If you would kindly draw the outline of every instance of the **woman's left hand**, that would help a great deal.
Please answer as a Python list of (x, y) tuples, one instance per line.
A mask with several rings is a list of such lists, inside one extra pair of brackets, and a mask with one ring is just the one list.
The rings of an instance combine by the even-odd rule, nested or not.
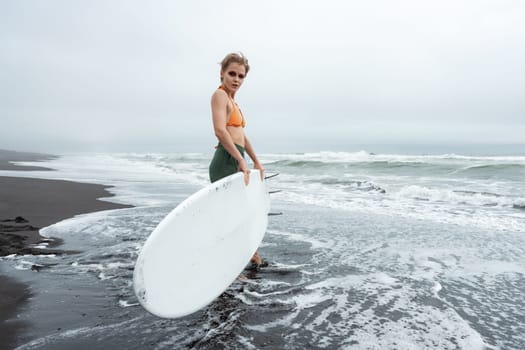
[(254, 163), (254, 169), (258, 169), (260, 171), (261, 181), (265, 180), (264, 179), (264, 168), (259, 162), (255, 162), (257, 163)]

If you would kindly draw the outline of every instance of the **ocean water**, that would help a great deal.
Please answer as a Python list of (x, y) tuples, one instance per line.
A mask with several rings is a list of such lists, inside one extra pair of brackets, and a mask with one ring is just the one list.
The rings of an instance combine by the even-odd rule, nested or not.
[[(18, 276), (30, 276), (36, 286), (32, 304), (18, 317), (30, 323), (19, 349), (115, 348), (122, 349), (514, 349), (525, 349), (525, 155), (477, 156), (454, 154), (427, 155), (377, 154), (362, 151), (259, 155), (269, 173), (280, 173), (268, 181), (271, 189), (281, 191), (272, 195), (272, 211), (284, 214), (272, 217), (259, 253), (271, 263), (269, 267), (248, 275), (249, 281), (237, 281), (220, 297), (205, 309), (182, 319), (166, 320), (149, 315), (138, 305), (132, 289), (133, 266), (142, 245), (157, 223), (181, 201), (208, 183), (207, 168), (210, 154), (119, 154), (69, 155), (41, 164), (58, 170), (54, 172), (0, 172), (0, 174), (62, 179), (112, 185), (113, 201), (136, 205), (132, 208), (81, 215), (45, 228), (42, 234), (65, 239), (64, 249), (81, 250), (78, 254), (62, 256), (40, 256), (4, 257), (1, 261)], [(42, 316), (55, 314), (62, 307), (92, 310), (74, 322)], [(41, 292), (55, 287), (60, 280), (61, 303)], [(35, 263), (47, 267), (37, 274), (30, 269)], [(210, 262), (210, 274), (214, 268), (219, 262)]]

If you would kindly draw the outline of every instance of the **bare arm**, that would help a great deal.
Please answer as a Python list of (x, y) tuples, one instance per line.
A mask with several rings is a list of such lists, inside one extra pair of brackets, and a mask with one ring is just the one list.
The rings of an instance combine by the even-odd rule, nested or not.
[(261, 180), (265, 179), (264, 178), (264, 168), (260, 163), (250, 142), (247, 136), (245, 134), (245, 149), (247, 153), (254, 163), (254, 168), (260, 170)]

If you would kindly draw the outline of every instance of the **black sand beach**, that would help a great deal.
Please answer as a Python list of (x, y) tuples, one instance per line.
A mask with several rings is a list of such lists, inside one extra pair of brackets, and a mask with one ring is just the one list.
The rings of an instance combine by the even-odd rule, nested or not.
[[(64, 181), (0, 176), (0, 256), (15, 254), (56, 254), (73, 253), (57, 249), (62, 241), (48, 237), (42, 237), (39, 233), (39, 229), (73, 216), (84, 213), (113, 209), (130, 207), (124, 205), (101, 201), (96, 198), (111, 197), (105, 186)], [(24, 327), (16, 321), (17, 308), (27, 302), (30, 295), (29, 286), (2, 275), (0, 269), (0, 349), (12, 349), (16, 344), (17, 335)], [(36, 161), (55, 158), (54, 156), (34, 153), (26, 153), (0, 150), (0, 170), (51, 170), (41, 167), (29, 167), (14, 165), (9, 161)], [(37, 248), (33, 246), (46, 242), (48, 248)]]
[[(140, 306), (134, 292), (133, 277), (137, 255), (153, 230), (176, 206), (208, 182), (208, 154), (127, 154), (69, 155), (45, 164), (57, 171), (20, 172), (0, 171), (1, 175), (89, 181), (114, 185), (115, 201), (135, 204), (133, 208), (82, 215), (44, 228), (42, 234), (63, 239), (61, 255), (12, 255), (0, 258), (0, 273), (9, 278), (2, 302), (2, 330), (9, 336), (1, 346), (18, 350), (65, 349), (313, 349), (524, 349), (525, 340), (524, 311), (525, 299), (525, 211), (525, 155), (508, 157), (449, 155), (372, 155), (365, 152), (320, 152), (309, 154), (272, 154), (262, 156), (268, 169), (281, 175), (268, 183), (270, 190), (282, 190), (272, 197), (272, 212), (283, 212), (281, 216), (271, 217), (260, 252), (270, 265), (249, 275), (249, 280), (237, 281), (207, 307), (185, 318), (166, 320), (150, 315)], [(27, 210), (4, 217), (11, 220), (21, 215), (26, 221), (4, 223), (42, 227)], [(220, 260), (204, 261), (211, 277), (217, 275)], [(170, 279), (172, 266), (159, 272)]]

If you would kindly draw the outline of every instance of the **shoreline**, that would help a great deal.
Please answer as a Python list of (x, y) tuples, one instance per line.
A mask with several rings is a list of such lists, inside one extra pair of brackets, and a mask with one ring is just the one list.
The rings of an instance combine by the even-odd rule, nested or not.
[(45, 170), (52, 171), (53, 169), (44, 167), (34, 166), (25, 166), (12, 164), (11, 162), (36, 162), (55, 159), (58, 157), (53, 155), (38, 153), (34, 153), (13, 151), (0, 149), (0, 170), (20, 170), (24, 171)]
[[(62, 250), (58, 248), (62, 243), (62, 239), (40, 236), (40, 229), (76, 215), (106, 210), (128, 208), (133, 206), (102, 201), (97, 198), (109, 198), (113, 196), (107, 189), (111, 186), (80, 183), (70, 181), (8, 176), (0, 176), (0, 256), (15, 254), (22, 255), (61, 254), (72, 254), (76, 252)], [(0, 268), (0, 338), (4, 346), (8, 348), (15, 347), (18, 336), (27, 326), (16, 319), (18, 310), (29, 302), (31, 286), (4, 275)], [(44, 167), (15, 165), (9, 162), (28, 161), (32, 162), (53, 159), (58, 156), (35, 153), (30, 153), (0, 150), (0, 170), (34, 171), (39, 170), (54, 171)], [(37, 272), (39, 267), (34, 267)]]
[(0, 257), (12, 254), (61, 254), (66, 252), (55, 249), (38, 248), (43, 245), (55, 248), (62, 242), (56, 238), (40, 236), (39, 230), (65, 219), (81, 214), (112, 209), (129, 208), (130, 206), (98, 200), (112, 196), (107, 190), (108, 186), (89, 184), (60, 180), (47, 180), (43, 179), (0, 176), (0, 197), (2, 201), (0, 205)]

